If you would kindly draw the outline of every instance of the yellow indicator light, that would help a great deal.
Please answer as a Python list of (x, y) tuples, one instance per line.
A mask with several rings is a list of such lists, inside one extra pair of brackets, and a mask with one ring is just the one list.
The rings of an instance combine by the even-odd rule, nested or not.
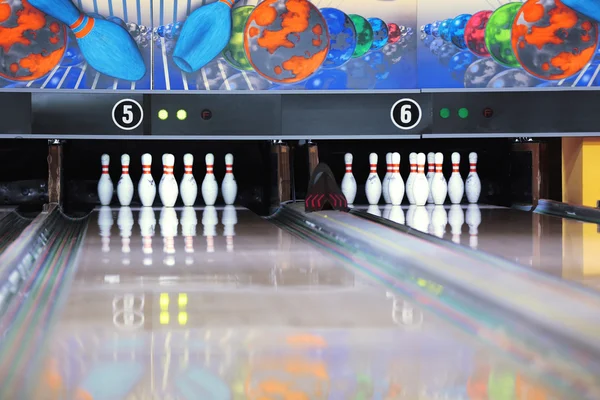
[(170, 320), (170, 316), (168, 311), (161, 311), (159, 319), (161, 325), (168, 325)]
[(181, 109), (177, 111), (176, 115), (179, 120), (185, 120), (187, 117), (187, 111), (183, 109)]
[(166, 120), (168, 117), (168, 111), (164, 109), (160, 109), (158, 113), (158, 118), (161, 120)]
[(183, 308), (187, 306), (188, 302), (188, 298), (187, 293), (180, 293), (178, 297), (178, 304), (180, 308)]
[(160, 296), (159, 301), (160, 309), (164, 311), (168, 309), (170, 301), (168, 293), (161, 293)]
[(188, 316), (187, 312), (183, 311), (178, 313), (178, 319), (179, 325), (183, 325), (182, 326), (186, 325), (188, 320)]

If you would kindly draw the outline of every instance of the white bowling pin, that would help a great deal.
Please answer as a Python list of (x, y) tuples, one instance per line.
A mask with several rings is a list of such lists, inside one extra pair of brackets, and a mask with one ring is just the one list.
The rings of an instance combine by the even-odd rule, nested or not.
[(128, 256), (127, 256), (130, 252), (130, 239), (132, 234), (132, 230), (134, 223), (133, 214), (130, 207), (124, 206), (120, 207), (118, 215), (117, 222), (120, 232), (122, 248), (121, 246), (121, 252), (125, 255), (121, 262), (125, 265), (130, 265), (130, 260)]
[(434, 209), (431, 216), (431, 224), (433, 227), (433, 234), (439, 238), (443, 238), (448, 220), (447, 213), (443, 205), (435, 205)]
[(138, 186), (138, 194), (143, 207), (152, 207), (156, 194), (156, 186), (155, 182), (151, 173), (152, 157), (150, 154), (147, 153), (142, 155), (141, 159), (142, 161), (142, 175), (139, 181)]
[[(414, 210), (412, 225), (413, 228), (422, 232), (427, 233), (429, 228), (430, 220), (429, 214), (427, 209), (422, 205), (417, 205)], [(424, 181), (426, 182), (426, 177), (423, 172)], [(426, 196), (423, 202), (424, 204), (426, 201)], [(426, 156), (423, 154), (424, 158)]]
[(434, 203), (433, 196), (431, 189), (431, 183), (435, 174), (435, 153), (430, 151), (427, 155), (427, 165), (428, 171), (426, 176), (429, 184), (430, 192), (427, 201), (428, 205)]
[[(152, 242), (154, 234), (155, 234), (156, 218), (154, 211), (151, 207), (142, 207), (139, 214), (138, 223), (140, 227), (140, 231), (142, 238), (142, 250), (144, 254), (148, 255), (153, 253)], [(146, 260), (143, 264), (147, 265)]]
[(413, 204), (411, 204), (408, 209), (407, 211), (406, 218), (406, 225), (410, 226), (411, 227), (413, 226), (414, 212), (415, 214), (416, 206)]
[(481, 183), (476, 169), (477, 163), (477, 153), (471, 152), (469, 156), (470, 171), (466, 181), (465, 187), (467, 198), (469, 203), (477, 203), (481, 192)]
[(414, 179), (413, 188), (413, 193), (414, 201), (417, 206), (423, 206), (426, 204), (429, 193), (429, 185), (427, 179), (425, 175), (424, 170), (425, 161), (426, 157), (424, 153), (419, 153), (417, 156), (417, 166), (418, 168), (417, 173)]
[[(161, 229), (161, 235), (163, 238), (163, 252), (167, 254), (175, 254), (175, 250), (174, 239), (177, 235), (178, 231), (178, 223), (177, 214), (174, 208), (170, 207), (163, 207), (161, 210), (160, 217), (159, 221)], [(171, 263), (169, 261), (167, 264)]]
[(238, 222), (237, 215), (237, 211), (233, 205), (226, 205), (223, 211), (222, 222), (224, 229), (223, 234), (226, 238), (226, 246), (227, 252), (233, 252), (234, 248), (234, 243), (233, 239), (235, 235), (235, 226)]
[(213, 169), (214, 163), (214, 156), (212, 153), (208, 153), (205, 157), (206, 169), (206, 175), (202, 183), (201, 190), (203, 198), (205, 205), (209, 206), (213, 206), (215, 204), (218, 194), (218, 185), (214, 175)]
[(183, 159), (184, 163), (184, 174), (180, 184), (180, 188), (179, 188), (181, 196), (184, 206), (193, 206), (196, 200), (198, 190), (196, 181), (193, 175), (193, 166), (194, 158), (192, 154), (188, 153), (185, 154)]
[[(102, 246), (102, 253), (110, 253), (110, 245), (111, 229), (114, 222), (112, 212), (109, 206), (101, 206), (98, 216), (98, 224), (101, 238)], [(109, 259), (104, 259), (103, 261), (107, 262)]]
[(376, 205), (369, 205), (368, 210), (367, 208), (367, 213), (371, 214), (378, 217), (382, 217), (382, 213), (381, 210), (378, 205), (374, 204)]
[(389, 185), (393, 167), (392, 166), (392, 153), (388, 152), (386, 155), (386, 173), (383, 179), (382, 184), (382, 193), (384, 200), (386, 204), (390, 204)]
[[(184, 237), (185, 245), (185, 251), (188, 255), (194, 253), (194, 238), (196, 235), (197, 217), (196, 212), (193, 207), (185, 207), (182, 211), (181, 216), (182, 236)], [(186, 257), (186, 265), (189, 265), (193, 263), (193, 258)]]
[(389, 185), (389, 193), (390, 203), (394, 206), (399, 206), (402, 202), (404, 195), (405, 188), (403, 180), (399, 172), (400, 168), (400, 162), (401, 156), (397, 151), (392, 154), (392, 173), (390, 174)]
[(404, 224), (405, 222), (405, 218), (404, 213), (401, 206), (392, 206), (388, 217), (389, 220), (399, 224)]
[(433, 200), (436, 205), (443, 205), (446, 199), (447, 193), (447, 183), (445, 178), (443, 174), (443, 154), (439, 152), (435, 154), (435, 173), (432, 179), (431, 184), (431, 189)]
[(466, 222), (469, 227), (469, 244), (473, 249), (477, 249), (478, 245), (478, 228), (481, 222), (481, 212), (479, 206), (476, 204), (470, 204), (467, 206), (466, 217)]
[(375, 153), (371, 153), (369, 157), (370, 169), (370, 173), (368, 177), (367, 181), (365, 185), (365, 191), (368, 202), (371, 205), (377, 205), (379, 202), (381, 197), (382, 189), (381, 181), (377, 173), (377, 169), (378, 155)]
[(175, 157), (171, 154), (163, 154), (162, 160), (163, 164), (163, 174), (159, 186), (159, 196), (164, 207), (173, 207), (175, 204), (178, 197), (178, 185), (173, 172)]
[(391, 211), (392, 205), (390, 204), (386, 204), (383, 208), (382, 217), (385, 219), (389, 219), (389, 215)]
[(407, 198), (410, 204), (415, 204), (413, 192), (413, 186), (417, 173), (417, 154), (413, 152), (409, 154), (410, 173), (407, 179), (405, 189)]
[(129, 206), (133, 197), (134, 188), (133, 183), (129, 174), (130, 156), (126, 154), (121, 155), (122, 173), (117, 185), (117, 196), (122, 207), (123, 206)]
[(234, 176), (233, 172), (233, 168), (234, 156), (229, 153), (225, 155), (226, 173), (221, 185), (221, 191), (224, 201), (226, 205), (233, 205), (235, 202), (237, 194), (237, 183)]
[(454, 204), (450, 206), (450, 210), (448, 214), (448, 222), (451, 227), (452, 241), (457, 244), (460, 244), (460, 237), (462, 233), (462, 226), (465, 220), (464, 213), (461, 206), (458, 204)]
[(465, 186), (459, 170), (460, 158), (460, 154), (456, 152), (451, 154), (452, 166), (452, 173), (450, 178), (448, 182), (448, 195), (452, 204), (460, 204), (462, 200), (464, 193)]
[(345, 172), (344, 176), (342, 180), (341, 187), (342, 192), (346, 198), (349, 205), (353, 203), (355, 199), (357, 191), (357, 185), (354, 177), (352, 171), (353, 155), (350, 153), (346, 153), (344, 157), (345, 165)]
[(110, 156), (107, 154), (103, 154), (101, 157), (102, 173), (98, 183), (98, 195), (100, 202), (102, 206), (106, 206), (110, 205), (113, 196), (114, 190), (114, 186), (109, 174), (109, 170)]
[(216, 227), (219, 223), (218, 219), (218, 215), (215, 206), (208, 206), (204, 208), (202, 216), (202, 222), (204, 229), (203, 234), (206, 238), (206, 249), (207, 253), (213, 253), (215, 250), (214, 243), (214, 239), (217, 234)]

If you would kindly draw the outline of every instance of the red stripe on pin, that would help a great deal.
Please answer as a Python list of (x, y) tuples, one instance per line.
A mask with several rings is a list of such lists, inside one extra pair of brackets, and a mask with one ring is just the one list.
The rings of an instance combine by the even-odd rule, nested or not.
[(69, 26), (71, 30), (77, 29), (82, 23), (83, 22), (85, 17), (83, 13), (81, 13), (78, 18), (74, 23)]

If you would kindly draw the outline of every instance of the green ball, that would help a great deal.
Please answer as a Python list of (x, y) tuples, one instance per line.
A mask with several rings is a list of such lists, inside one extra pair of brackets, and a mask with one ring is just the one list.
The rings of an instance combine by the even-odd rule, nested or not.
[(512, 2), (500, 7), (493, 12), (488, 21), (485, 31), (485, 41), (487, 48), (490, 53), (492, 58), (500, 64), (510, 68), (516, 68), (521, 66), (512, 48), (512, 27), (517, 14), (523, 4), (520, 2)]
[(244, 6), (233, 9), (232, 14), (232, 28), (230, 40), (222, 53), (225, 60), (233, 67), (239, 70), (251, 71), (253, 68), (246, 55), (244, 47), (244, 32), (246, 23), (255, 6)]
[(352, 56), (353, 58), (357, 58), (362, 56), (367, 53), (370, 49), (373, 42), (374, 35), (373, 34), (373, 30), (370, 23), (363, 17), (355, 14), (348, 15), (354, 24), (356, 30), (357, 36), (357, 44), (354, 52)]

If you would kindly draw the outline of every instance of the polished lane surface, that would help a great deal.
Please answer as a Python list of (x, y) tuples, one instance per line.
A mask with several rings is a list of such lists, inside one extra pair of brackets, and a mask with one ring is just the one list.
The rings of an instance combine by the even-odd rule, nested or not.
[(103, 209), (90, 220), (74, 280), (63, 292), (68, 293), (65, 305), (46, 337), (41, 376), (26, 377), (24, 387), (35, 387), (36, 399), (252, 399), (271, 398), (294, 399), (355, 399), (514, 398), (525, 399), (552, 398), (541, 380), (535, 380), (521, 366), (495, 354), (477, 340), (420, 309), (354, 269), (248, 211), (229, 207), (224, 210), (208, 207), (202, 210), (157, 210)]
[(381, 206), (377, 207), (358, 206), (358, 208), (444, 239), (504, 258), (549, 274), (576, 282), (600, 291), (600, 231), (597, 225), (509, 208), (477, 204), (466, 205), (438, 206), (428, 205), (422, 208), (404, 206), (400, 209), (392, 206)]

